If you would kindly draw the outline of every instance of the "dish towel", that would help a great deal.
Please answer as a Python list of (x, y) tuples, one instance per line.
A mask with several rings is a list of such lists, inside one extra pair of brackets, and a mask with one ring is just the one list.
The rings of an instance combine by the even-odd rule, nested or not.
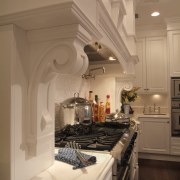
[(96, 163), (96, 157), (94, 156), (88, 155), (84, 153), (80, 152), (79, 153), (89, 162), (86, 165), (82, 163), (80, 159), (78, 157), (76, 153), (76, 150), (72, 148), (61, 148), (58, 150), (58, 154), (55, 154), (55, 159), (61, 161), (65, 162), (69, 164), (73, 165), (73, 169), (76, 169), (85, 167)]

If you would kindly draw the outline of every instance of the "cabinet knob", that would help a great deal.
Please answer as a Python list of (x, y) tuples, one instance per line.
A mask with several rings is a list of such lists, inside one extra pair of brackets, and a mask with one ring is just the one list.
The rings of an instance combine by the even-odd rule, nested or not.
[(165, 122), (169, 124), (170, 122), (169, 121)]

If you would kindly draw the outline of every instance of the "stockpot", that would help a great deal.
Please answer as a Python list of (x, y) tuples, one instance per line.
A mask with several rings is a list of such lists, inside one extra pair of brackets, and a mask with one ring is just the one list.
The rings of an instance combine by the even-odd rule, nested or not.
[[(65, 114), (70, 112), (70, 111), (74, 113), (72, 117), (74, 122), (74, 124), (80, 124), (87, 125), (91, 125), (93, 120), (93, 114), (92, 107), (91, 103), (87, 100), (83, 98), (79, 97), (79, 93), (74, 93), (74, 97), (67, 99), (61, 103), (63, 112), (63, 117), (69, 117)], [(69, 120), (66, 121), (66, 119), (63, 120), (66, 122), (68, 122)]]

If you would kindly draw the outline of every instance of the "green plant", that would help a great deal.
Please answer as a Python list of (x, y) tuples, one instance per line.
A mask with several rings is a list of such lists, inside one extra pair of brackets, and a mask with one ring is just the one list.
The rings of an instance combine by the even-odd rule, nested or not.
[(121, 94), (121, 100), (122, 104), (128, 104), (130, 102), (134, 102), (138, 96), (137, 93), (137, 91), (141, 88), (137, 87), (133, 87), (130, 91), (123, 90)]

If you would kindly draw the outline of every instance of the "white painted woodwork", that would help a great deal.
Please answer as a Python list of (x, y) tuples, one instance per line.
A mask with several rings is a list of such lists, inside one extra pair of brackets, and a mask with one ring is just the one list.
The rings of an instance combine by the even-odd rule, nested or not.
[(168, 154), (169, 153), (170, 143), (170, 126), (169, 119), (165, 118), (152, 118), (148, 117), (150, 118), (139, 118), (140, 124), (139, 146), (139, 152), (150, 153), (164, 154)]
[[(107, 45), (113, 51), (127, 73), (131, 73), (132, 69), (131, 66), (132, 62), (136, 61), (136, 53), (134, 37), (128, 34), (124, 34), (124, 39), (119, 32), (117, 26), (113, 21), (114, 16), (112, 16), (111, 11), (112, 9), (110, 0), (100, 1), (92, 0), (90, 6), (88, 5), (87, 0), (81, 1), (83, 0), (65, 0), (58, 2), (54, 0), (50, 6), (47, 2), (43, 5), (42, 3), (34, 4), (30, 2), (28, 7), (23, 3), (18, 7), (18, 11), (13, 8), (17, 6), (14, 3), (19, 0), (15, 0), (11, 5), (14, 4), (14, 7), (12, 6), (5, 12), (2, 10), (5, 14), (0, 15), (0, 25), (9, 24), (15, 24), (19, 27), (25, 30), (32, 30), (39, 29), (56, 27), (65, 25), (79, 24), (88, 31), (88, 33), (92, 33), (92, 41), (99, 41), (103, 44)], [(128, 4), (130, 5), (125, 8), (129, 11), (128, 15), (129, 19), (134, 18), (132, 10), (133, 4), (133, 0), (128, 0)], [(134, 26), (133, 21), (128, 21), (128, 29)], [(8, 2), (3, 2), (2, 7), (8, 6)], [(117, 12), (116, 17), (118, 19), (122, 19)], [(119, 5), (119, 10), (121, 7)], [(123, 23), (120, 21), (121, 25)], [(125, 16), (124, 14), (121, 16)]]
[(179, 76), (180, 76), (180, 30), (175, 30), (171, 31), (168, 31), (169, 50), (169, 54), (170, 56), (169, 55), (170, 69), (170, 76), (174, 77)]
[(0, 106), (0, 112), (1, 116), (0, 127), (0, 140), (1, 144), (0, 157), (0, 178), (3, 179), (10, 179), (11, 177), (11, 164), (13, 164), (13, 162), (11, 162), (11, 155), (13, 158), (13, 153), (14, 147), (12, 150), (11, 148), (15, 144), (11, 141), (12, 136), (11, 132), (15, 124), (11, 122), (11, 108), (10, 110), (11, 102), (11, 87), (10, 89), (11, 83), (10, 81), (11, 77), (11, 60), (12, 58), (11, 53), (13, 50), (13, 46), (12, 44), (13, 40), (13, 36), (11, 32), (12, 30), (12, 26), (5, 26), (2, 28), (0, 28), (0, 47), (1, 51), (0, 56), (1, 61), (0, 70), (0, 82), (1, 86), (0, 91), (0, 99), (1, 97)]
[(135, 69), (135, 75), (136, 77), (134, 81), (134, 85), (138, 87), (142, 87), (141, 88), (138, 92), (143, 92), (146, 87), (146, 70), (145, 57), (146, 53), (145, 48), (145, 38), (140, 38), (142, 39), (138, 39), (136, 43), (137, 50), (137, 54), (139, 58), (139, 62), (136, 64)]
[(135, 69), (136, 75), (135, 86), (137, 86), (141, 87), (140, 92), (143, 93), (154, 93), (158, 92), (165, 93), (167, 92), (167, 55), (166, 38), (164, 37), (148, 37), (146, 38), (141, 38), (137, 40), (137, 53), (139, 57), (139, 62), (136, 66)]
[[(54, 119), (55, 85), (58, 75), (67, 76), (73, 76), (81, 78), (81, 75), (88, 69), (88, 59), (83, 50), (84, 46), (93, 42), (98, 41), (110, 48), (117, 56), (123, 70), (119, 72), (125, 71), (129, 73), (133, 72), (133, 68), (136, 60), (135, 54), (126, 45), (111, 17), (107, 12), (102, 1), (92, 0), (92, 4), (88, 7), (87, 0), (65, 0), (61, 1), (57, 0), (47, 1), (30, 1), (14, 0), (12, 3), (8, 0), (2, 2), (0, 8), (0, 46), (2, 50), (0, 54), (1, 60), (1, 74), (0, 81), (2, 89), (1, 98), (1, 113), (2, 117), (0, 129), (1, 141), (3, 146), (0, 156), (0, 179), (7, 180), (28, 180), (40, 172), (46, 169), (54, 163)], [(67, 89), (76, 85), (69, 84)], [(79, 85), (81, 90), (84, 89)], [(95, 8), (95, 12), (91, 10)], [(9, 26), (6, 24), (14, 24)]]

